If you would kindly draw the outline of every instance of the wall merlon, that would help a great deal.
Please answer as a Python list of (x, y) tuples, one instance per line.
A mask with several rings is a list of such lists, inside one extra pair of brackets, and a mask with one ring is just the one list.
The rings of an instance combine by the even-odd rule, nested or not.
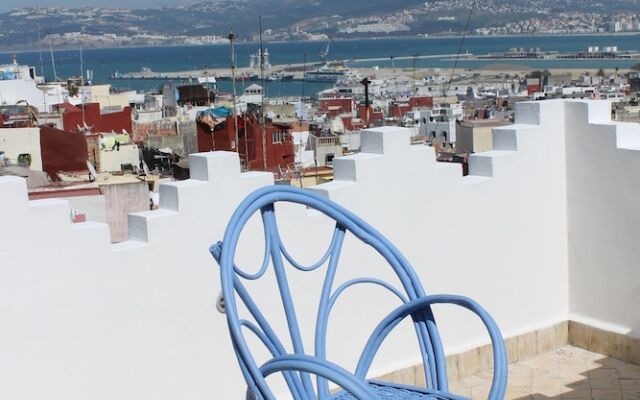
[(494, 177), (499, 173), (498, 169), (506, 162), (509, 157), (517, 154), (517, 152), (501, 150), (495, 150), (491, 151), (473, 154), (469, 157), (469, 174), (473, 175), (489, 177)]
[(493, 136), (493, 150), (499, 150), (518, 151), (518, 132), (522, 130), (534, 128), (538, 126), (532, 125), (527, 125), (520, 124), (503, 127), (495, 128), (494, 127), (492, 132)]
[(157, 237), (165, 236), (168, 240), (170, 238), (169, 231), (169, 225), (178, 214), (176, 211), (161, 209), (141, 212), (137, 213), (128, 214), (129, 239), (136, 241), (150, 243)]
[(362, 170), (373, 163), (382, 161), (382, 156), (378, 154), (364, 153), (359, 153), (334, 159), (333, 163), (334, 175), (334, 180), (339, 181), (343, 181), (354, 182), (358, 180), (359, 174)]
[(514, 122), (517, 124), (536, 125), (540, 125), (541, 120), (540, 115), (541, 111), (540, 106), (540, 102), (521, 102), (515, 104), (515, 113)]
[(384, 154), (392, 154), (407, 151), (410, 147), (410, 138), (412, 130), (408, 128), (398, 127), (380, 127), (365, 130), (361, 132), (361, 150), (363, 153)]
[(186, 200), (188, 205), (187, 197), (191, 195), (197, 195), (198, 191), (205, 187), (209, 183), (194, 179), (187, 179), (189, 180), (166, 183), (161, 184), (159, 189), (160, 199), (160, 208), (163, 209), (175, 211), (179, 211), (181, 206)]
[(576, 104), (586, 113), (586, 121), (591, 124), (602, 124), (611, 123), (611, 101), (607, 100), (588, 101), (582, 100), (575, 100), (567, 102), (567, 105)]
[(18, 209), (27, 210), (28, 197), (26, 181), (21, 178), (13, 176), (0, 176), (0, 215), (4, 213), (10, 215)]
[(68, 201), (56, 199), (42, 199), (38, 200), (29, 201), (30, 213), (33, 218), (43, 221), (45, 221), (58, 229), (69, 229), (72, 224), (71, 219), (71, 211)]
[(636, 150), (640, 149), (640, 129), (638, 129), (638, 124), (632, 123), (624, 123), (620, 122), (615, 124), (616, 134), (616, 144), (618, 148), (623, 149), (632, 150)]
[(197, 153), (189, 155), (190, 171), (190, 175), (192, 179), (204, 181), (213, 182), (217, 180), (222, 181), (226, 181), (235, 179), (239, 179), (240, 171), (240, 164), (238, 152), (216, 151), (214, 152)]

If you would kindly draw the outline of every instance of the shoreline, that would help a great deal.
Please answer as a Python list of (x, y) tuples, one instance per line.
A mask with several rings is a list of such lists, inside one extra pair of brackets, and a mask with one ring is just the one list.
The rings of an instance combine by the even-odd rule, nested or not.
[[(564, 38), (568, 36), (573, 37), (619, 37), (640, 36), (640, 31), (638, 32), (619, 32), (597, 33), (577, 33), (555, 34), (542, 33), (540, 34), (516, 34), (494, 35), (466, 35), (464, 39), (488, 39), (511, 38), (526, 38), (553, 37)], [(461, 39), (463, 35), (446, 35), (432, 34), (434, 35), (388, 36), (377, 36), (353, 38), (339, 38), (329, 39), (333, 42), (348, 42), (364, 40), (416, 40)], [(228, 46), (229, 44), (225, 42), (211, 43), (197, 45), (173, 44), (150, 45), (112, 46), (83, 47), (83, 51), (126, 49), (153, 48), (172, 48), (176, 47), (195, 48), (199, 48), (209, 46)], [(285, 41), (269, 41), (263, 43), (265, 44), (309, 43), (323, 43), (327, 40), (287, 40)], [(0, 49), (0, 54), (48, 52), (48, 49), (40, 48), (42, 49), (32, 49), (10, 50)], [(53, 53), (67, 51), (77, 51), (81, 45), (63, 45), (53, 50)], [(260, 42), (247, 40), (245, 41), (236, 41), (235, 46), (250, 45), (254, 45)]]

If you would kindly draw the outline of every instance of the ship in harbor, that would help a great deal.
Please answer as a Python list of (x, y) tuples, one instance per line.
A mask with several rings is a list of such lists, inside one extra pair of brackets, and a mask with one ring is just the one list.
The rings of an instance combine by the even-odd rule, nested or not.
[(567, 59), (578, 60), (618, 59), (627, 60), (640, 59), (640, 52), (633, 50), (621, 50), (616, 46), (589, 46), (586, 50), (573, 52), (545, 51), (539, 48), (513, 48), (505, 52), (494, 52), (483, 55), (471, 56), (464, 59), (466, 60), (563, 60)]
[(346, 75), (346, 69), (340, 68), (340, 69), (331, 67), (327, 65), (323, 66), (311, 71), (305, 72), (304, 76), (304, 80), (308, 82), (317, 82), (332, 83), (336, 83), (343, 79)]
[(294, 74), (290, 74), (282, 72), (275, 72), (266, 77), (267, 82), (268, 81), (276, 82), (293, 81), (294, 79)]

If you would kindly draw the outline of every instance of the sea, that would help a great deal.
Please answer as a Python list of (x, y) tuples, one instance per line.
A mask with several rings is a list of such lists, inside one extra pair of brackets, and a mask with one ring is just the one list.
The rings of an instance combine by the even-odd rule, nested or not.
[[(584, 51), (590, 46), (617, 46), (619, 50), (640, 50), (640, 34), (622, 35), (527, 36), (477, 37), (437, 37), (337, 40), (331, 41), (327, 59), (332, 60), (351, 60), (377, 58), (377, 61), (349, 62), (349, 67), (391, 67), (391, 57), (411, 57), (405, 60), (395, 59), (394, 64), (397, 69), (412, 70), (415, 62), (415, 68), (451, 68), (455, 61), (436, 58), (412, 59), (416, 55), (422, 56), (467, 53), (478, 55), (493, 52), (508, 51), (512, 48), (539, 48), (544, 51)], [(139, 72), (143, 66), (157, 72), (181, 71), (208, 68), (225, 68), (229, 66), (230, 48), (228, 44), (192, 46), (85, 49), (82, 53), (84, 68), (93, 70), (93, 83), (108, 83), (117, 89), (147, 91), (157, 90), (164, 82), (156, 80), (115, 80), (110, 77), (115, 73)], [(639, 60), (596, 60), (464, 61), (460, 60), (456, 67), (461, 71), (494, 63), (525, 66), (535, 68), (628, 68)], [(327, 42), (265, 42), (272, 64), (318, 63), (320, 52), (326, 51)], [(269, 96), (309, 96), (328, 87), (326, 83), (300, 82), (267, 82), (267, 92)], [(62, 78), (80, 75), (80, 50), (58, 50), (54, 48), (53, 55), (57, 76)], [(20, 52), (15, 55), (19, 63), (36, 66), (39, 74), (43, 72), (48, 81), (53, 79), (53, 64), (49, 48), (40, 51)], [(250, 55), (258, 51), (258, 43), (238, 42), (235, 46), (237, 66), (249, 66)], [(0, 64), (10, 63), (14, 54), (10, 52), (0, 53)], [(219, 89), (230, 92), (230, 82), (219, 82)], [(238, 92), (248, 83), (239, 81)]]

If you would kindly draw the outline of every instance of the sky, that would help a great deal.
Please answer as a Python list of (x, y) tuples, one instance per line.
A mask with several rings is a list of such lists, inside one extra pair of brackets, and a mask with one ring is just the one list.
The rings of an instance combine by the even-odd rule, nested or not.
[(36, 6), (56, 6), (79, 7), (89, 6), (112, 7), (124, 7), (131, 8), (134, 3), (136, 8), (157, 7), (167, 5), (179, 5), (193, 3), (203, 1), (201, 0), (136, 0), (133, 2), (130, 0), (0, 0), (0, 12), (6, 12), (16, 8)]

